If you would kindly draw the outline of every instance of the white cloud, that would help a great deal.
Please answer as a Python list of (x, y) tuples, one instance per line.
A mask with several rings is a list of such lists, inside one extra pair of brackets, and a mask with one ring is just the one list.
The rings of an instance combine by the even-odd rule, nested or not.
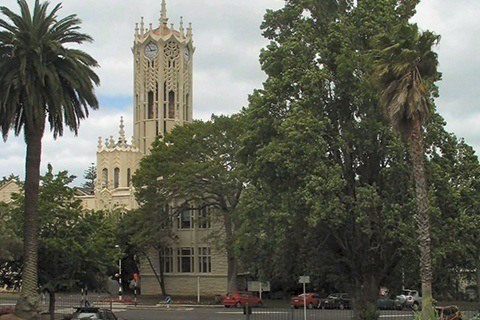
[[(247, 104), (247, 96), (266, 79), (257, 58), (261, 49), (267, 42), (261, 35), (260, 25), (266, 8), (276, 9), (283, 6), (283, 1), (275, 0), (211, 0), (207, 1), (189, 0), (167, 0), (167, 15), (177, 27), (182, 15), (185, 23), (192, 22), (196, 50), (194, 60), (194, 114), (196, 118), (209, 119), (211, 114), (231, 114)], [(47, 133), (45, 138), (42, 169), (50, 161), (56, 170), (66, 170), (81, 177), (91, 162), (95, 162), (98, 136), (118, 135), (119, 116), (124, 115), (127, 133), (130, 137), (132, 128), (131, 105), (113, 105), (112, 101), (131, 101), (133, 80), (133, 66), (131, 50), (135, 25), (143, 15), (146, 23), (158, 23), (161, 2), (157, 0), (138, 0), (134, 2), (126, 0), (50, 0), (52, 6), (62, 1), (63, 5), (60, 16), (76, 12), (82, 20), (82, 31), (93, 36), (95, 43), (83, 45), (82, 49), (90, 53), (99, 61), (100, 67), (97, 71), (101, 79), (101, 85), (97, 91), (103, 102), (99, 111), (94, 111), (89, 119), (82, 123), (78, 138), (67, 132), (55, 142)], [(468, 0), (422, 0), (418, 7), (418, 13), (415, 18), (421, 28), (429, 29), (441, 35), (442, 39), (438, 50), (443, 80), (440, 84), (440, 96), (437, 100), (438, 109), (448, 122), (447, 128), (479, 149), (480, 141), (477, 122), (480, 118), (480, 103), (476, 93), (479, 86), (480, 56), (476, 54), (480, 44), (480, 21), (477, 17), (480, 10), (480, 2)], [(11, 135), (6, 143), (0, 141), (0, 177), (12, 173), (23, 175), (25, 146), (22, 137), (16, 138)], [(16, 0), (1, 0), (1, 5), (16, 9)], [(26, 0), (32, 5), (35, 0)]]

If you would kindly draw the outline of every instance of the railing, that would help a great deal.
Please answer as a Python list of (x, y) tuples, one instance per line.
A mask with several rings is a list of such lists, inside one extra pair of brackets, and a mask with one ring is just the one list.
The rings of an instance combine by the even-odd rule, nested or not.
[[(87, 306), (98, 307), (112, 310), (113, 309), (124, 308), (130, 304), (134, 304), (134, 300), (127, 298), (121, 301), (115, 298), (110, 298), (107, 296), (101, 296), (89, 295), (88, 298), (83, 298), (79, 296), (56, 296), (55, 303), (55, 307), (56, 313), (65, 314), (71, 314), (77, 307)], [(19, 295), (0, 294), (0, 311), (15, 306)], [(40, 299), (40, 305), (42, 312), (48, 312), (49, 306), (49, 297), (46, 295), (42, 295)]]
[[(250, 320), (329, 320), (348, 320), (353, 318), (353, 310), (334, 310), (312, 309), (307, 309), (305, 314), (304, 309), (282, 308), (251, 308), (251, 314), (245, 307), (244, 311), (245, 319)], [(416, 312), (409, 310), (398, 311), (396, 310), (379, 310), (379, 320), (410, 320), (414, 318)], [(466, 320), (471, 318), (479, 312), (477, 311), (468, 311), (461, 311), (462, 317), (460, 318)]]

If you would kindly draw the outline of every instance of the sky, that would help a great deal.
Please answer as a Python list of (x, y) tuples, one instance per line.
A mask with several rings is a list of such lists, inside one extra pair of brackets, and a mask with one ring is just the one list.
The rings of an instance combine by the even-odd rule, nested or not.
[[(68, 131), (56, 140), (47, 131), (43, 140), (42, 173), (50, 162), (55, 171), (66, 170), (78, 177), (74, 185), (82, 184), (84, 172), (91, 164), (96, 162), (96, 149), (98, 137), (118, 136), (120, 116), (124, 118), (127, 136), (132, 136), (133, 60), (131, 50), (135, 25), (143, 16), (147, 25), (151, 22), (156, 25), (160, 16), (161, 0), (63, 0), (50, 0), (51, 7), (62, 1), (63, 6), (59, 13), (60, 18), (75, 12), (82, 21), (82, 32), (92, 35), (94, 42), (80, 47), (98, 60), (100, 67), (96, 71), (102, 82), (96, 91), (100, 104), (99, 110), (92, 111), (89, 118), (81, 123), (78, 136)], [(212, 114), (232, 114), (247, 106), (248, 95), (261, 86), (266, 77), (260, 67), (258, 57), (260, 49), (268, 43), (261, 35), (260, 25), (266, 9), (280, 9), (284, 4), (283, 0), (167, 0), (167, 16), (177, 29), (181, 16), (185, 23), (192, 23), (195, 49), (194, 68), (193, 110), (195, 119), (208, 120)], [(475, 49), (480, 49), (480, 0), (422, 0), (413, 19), (423, 29), (427, 29), (441, 35), (441, 41), (436, 50), (439, 56), (439, 69), (444, 79), (439, 83), (440, 97), (436, 99), (437, 110), (447, 121), (447, 130), (462, 138), (480, 152), (480, 100), (476, 94), (480, 84), (480, 56)], [(0, 177), (12, 174), (24, 177), (25, 145), (22, 136), (16, 137), (11, 133), (6, 142), (0, 141)], [(17, 11), (16, 0), (0, 0), (0, 5)], [(26, 0), (32, 6), (35, 0)]]

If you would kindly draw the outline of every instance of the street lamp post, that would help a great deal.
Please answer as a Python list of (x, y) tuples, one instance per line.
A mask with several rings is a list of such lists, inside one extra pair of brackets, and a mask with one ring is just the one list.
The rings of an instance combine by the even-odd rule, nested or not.
[[(118, 281), (119, 284), (118, 295), (120, 302), (122, 299), (122, 295), (123, 291), (122, 284), (122, 259), (121, 254), (118, 261), (119, 270), (119, 274)], [(115, 245), (116, 248), (120, 249), (120, 247), (119, 245)]]

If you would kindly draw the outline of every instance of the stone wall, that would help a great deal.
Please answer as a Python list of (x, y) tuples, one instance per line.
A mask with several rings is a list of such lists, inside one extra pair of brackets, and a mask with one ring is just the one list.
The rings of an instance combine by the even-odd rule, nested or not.
[[(183, 274), (181, 275), (178, 274), (174, 275), (165, 275), (166, 290), (168, 295), (189, 296), (197, 296), (198, 282), (200, 285), (200, 296), (205, 296), (224, 295), (226, 288), (226, 275), (200, 274), (202, 275), (190, 274)], [(152, 295), (161, 294), (161, 289), (154, 275), (142, 275), (142, 286), (141, 290), (142, 294)]]

